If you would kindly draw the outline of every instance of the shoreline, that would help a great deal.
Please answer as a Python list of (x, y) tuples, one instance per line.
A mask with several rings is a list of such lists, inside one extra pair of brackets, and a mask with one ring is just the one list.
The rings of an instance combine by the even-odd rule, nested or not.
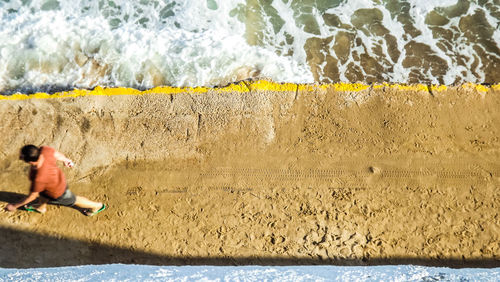
[(463, 88), (465, 90), (475, 90), (481, 93), (500, 90), (500, 84), (486, 84), (466, 83), (453, 86), (439, 85), (386, 83), (380, 84), (348, 83), (314, 84), (288, 83), (279, 83), (266, 80), (258, 80), (254, 81), (243, 81), (232, 83), (226, 86), (220, 87), (182, 87), (160, 86), (145, 90), (141, 90), (125, 87), (104, 87), (98, 86), (91, 90), (87, 89), (77, 89), (53, 93), (39, 92), (31, 94), (17, 93), (9, 95), (2, 95), (0, 92), (0, 100), (13, 100), (36, 99), (59, 98), (71, 98), (89, 96), (139, 95), (156, 94), (163, 94), (168, 95), (185, 93), (190, 94), (199, 94), (213, 91), (223, 93), (231, 92), (244, 93), (255, 91), (300, 91), (313, 92), (319, 90), (327, 91), (331, 90), (345, 92), (357, 92), (369, 89), (371, 90), (388, 89), (392, 90), (426, 92), (430, 93), (446, 91), (449, 89)]

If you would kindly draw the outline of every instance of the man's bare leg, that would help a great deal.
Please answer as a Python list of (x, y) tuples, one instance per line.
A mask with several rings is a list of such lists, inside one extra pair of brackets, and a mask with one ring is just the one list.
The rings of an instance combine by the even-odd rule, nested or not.
[(50, 199), (48, 199), (44, 197), (40, 196), (38, 199), (38, 204), (33, 206), (37, 211), (43, 214), (44, 213), (47, 211), (47, 204), (49, 200)]
[(77, 208), (87, 209), (91, 211), (93, 213), (97, 211), (103, 207), (103, 204), (99, 202), (92, 201), (84, 197), (80, 196), (76, 196), (76, 200), (74, 204), (74, 206), (79, 207)]

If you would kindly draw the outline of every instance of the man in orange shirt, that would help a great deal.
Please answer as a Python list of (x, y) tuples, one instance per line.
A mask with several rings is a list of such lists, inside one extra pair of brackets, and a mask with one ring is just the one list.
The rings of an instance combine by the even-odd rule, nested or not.
[[(66, 206), (75, 206), (83, 210), (87, 216), (92, 216), (102, 211), (106, 208), (105, 204), (92, 201), (84, 197), (74, 195), (68, 188), (65, 177), (61, 169), (57, 166), (56, 161), (62, 161), (66, 167), (73, 167), (73, 162), (55, 149), (47, 146), (43, 146), (39, 148), (33, 145), (26, 145), (21, 150), (19, 159), (23, 160), (31, 165), (29, 176), (31, 182), (30, 193), (22, 202), (8, 204), (5, 209), (8, 211), (13, 211), (21, 207), (27, 210), (41, 213), (45, 213), (47, 208), (47, 203)], [(39, 207), (28, 206), (28, 204), (38, 198), (40, 203)]]

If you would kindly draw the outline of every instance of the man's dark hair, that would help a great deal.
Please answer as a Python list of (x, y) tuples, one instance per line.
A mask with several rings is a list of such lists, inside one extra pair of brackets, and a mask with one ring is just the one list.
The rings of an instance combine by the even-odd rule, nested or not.
[(21, 150), (21, 152), (20, 159), (24, 160), (26, 162), (34, 162), (38, 161), (40, 154), (40, 150), (37, 146), (31, 145), (25, 145)]

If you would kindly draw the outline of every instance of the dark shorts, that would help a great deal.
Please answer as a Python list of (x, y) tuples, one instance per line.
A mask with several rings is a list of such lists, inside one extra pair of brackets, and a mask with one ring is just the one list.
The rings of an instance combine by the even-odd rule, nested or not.
[(66, 206), (73, 206), (76, 201), (76, 197), (67, 187), (65, 191), (63, 194), (63, 195), (56, 199), (54, 199), (45, 195), (42, 195), (45, 197), (49, 199), (49, 204), (59, 205)]

